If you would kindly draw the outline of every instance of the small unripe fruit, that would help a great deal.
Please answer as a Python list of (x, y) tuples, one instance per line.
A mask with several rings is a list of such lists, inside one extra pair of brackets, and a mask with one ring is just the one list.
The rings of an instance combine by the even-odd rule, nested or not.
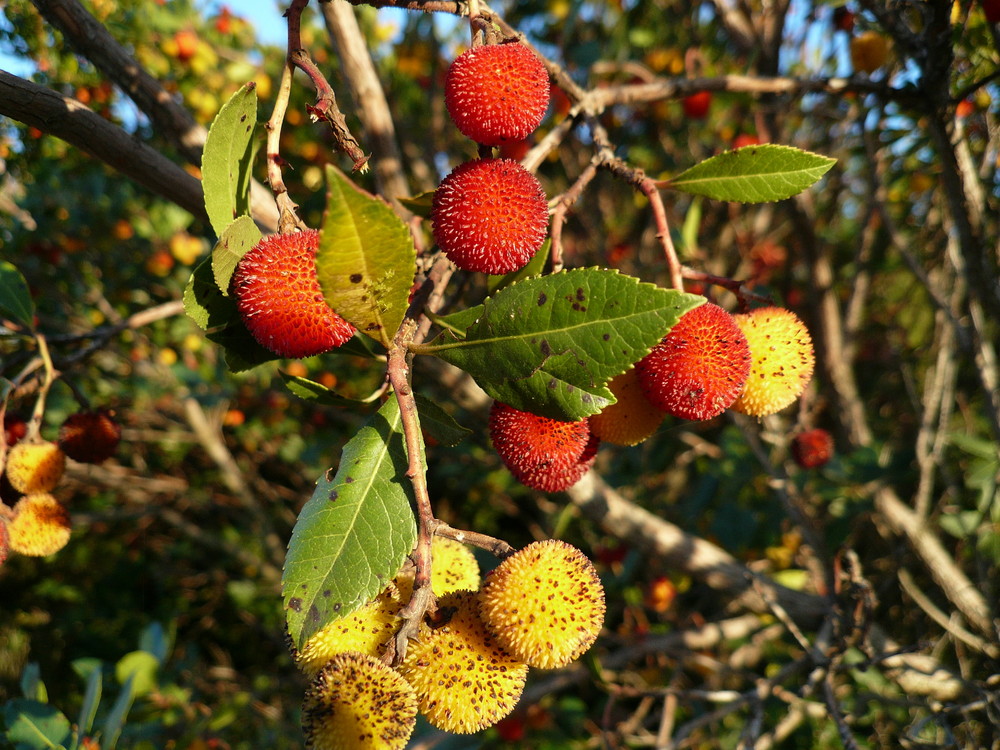
[(357, 652), (374, 657), (379, 657), (387, 644), (397, 631), (401, 623), (398, 613), (404, 603), (396, 586), (391, 584), (376, 599), (345, 616), (333, 621), (311, 636), (300, 651), (292, 648), (292, 655), (299, 668), (311, 679), (336, 655), (347, 652)]
[(334, 312), (324, 299), (317, 276), (315, 257), (319, 242), (319, 233), (316, 229), (271, 236), (263, 239), (240, 259), (230, 282), (230, 293), (235, 299), (241, 318), (255, 340), (268, 350), (283, 357), (298, 358), (310, 357), (340, 346), (352, 337), (355, 328)]
[(814, 365), (814, 355), (811, 337), (803, 322), (791, 311), (775, 307), (764, 307), (733, 317), (746, 337), (753, 363), (742, 393), (732, 406), (733, 410), (752, 416), (764, 416), (776, 413), (790, 404), (801, 395), (812, 376)]
[(636, 365), (639, 383), (647, 399), (668, 414), (686, 419), (705, 420), (719, 415), (734, 402), (743, 387), (750, 370), (751, 360), (746, 339), (730, 314), (715, 304), (707, 302), (684, 314), (658, 345)]
[(435, 241), (450, 260), (463, 270), (496, 274), (509, 273), (526, 265), (544, 241), (548, 228), (548, 208), (545, 194), (537, 178), (516, 162), (508, 159), (480, 159), (464, 163), (455, 168), (440, 184), (434, 194), (431, 213)]
[(850, 55), (854, 70), (870, 74), (887, 62), (889, 48), (887, 39), (881, 34), (875, 31), (866, 31), (850, 40)]
[(445, 101), (448, 112), (461, 133), (480, 144), (498, 146), (525, 138), (538, 127), (548, 107), (550, 84), (544, 65), (530, 49), (520, 42), (474, 47), (461, 55), (450, 65), (445, 84)]
[(684, 113), (689, 119), (703, 119), (707, 116), (710, 109), (712, 98), (711, 92), (707, 91), (699, 91), (685, 97), (682, 101), (682, 105)]
[(415, 726), (417, 708), (416, 696), (413, 689), (401, 675), (374, 657), (354, 652), (335, 655), (316, 677), (306, 692), (302, 709), (302, 721), (307, 747), (311, 750), (403, 750)]
[(59, 551), (65, 546), (71, 536), (71, 527), (68, 511), (50, 494), (44, 492), (25, 495), (15, 506), (13, 518), (8, 522), (9, 546), (11, 551), (28, 556), (47, 556)]
[(817, 428), (799, 433), (792, 438), (791, 449), (792, 457), (799, 466), (809, 469), (823, 466), (832, 458), (834, 450), (833, 439), (829, 432), (821, 428)]
[(579, 549), (559, 540), (546, 540), (528, 545), (504, 560), (486, 576), (479, 598), (480, 613), (489, 630), (505, 650), (530, 666), (548, 669), (562, 667), (580, 657), (595, 641), (603, 624), (605, 611), (604, 590), (593, 564)]
[(69, 458), (82, 463), (99, 463), (108, 459), (113, 455), (121, 439), (121, 427), (114, 418), (113, 412), (106, 410), (78, 412), (69, 416), (60, 427), (58, 445)]
[(12, 448), (7, 456), (6, 475), (12, 487), (18, 492), (25, 494), (49, 492), (57, 485), (65, 470), (66, 456), (57, 444), (47, 442), (27, 443), (22, 441)]
[(411, 642), (399, 671), (413, 687), (418, 697), (419, 710), (433, 726), (449, 732), (469, 734), (493, 725), (513, 710), (522, 692), (529, 668), (501, 648), (480, 619), (476, 591), (459, 591), (440, 598), (434, 620), (421, 622), (416, 641)]
[(617, 400), (598, 414), (589, 418), (591, 432), (605, 442), (626, 446), (635, 445), (644, 441), (657, 430), (664, 418), (665, 412), (650, 402), (644, 394), (640, 385), (637, 371), (633, 369), (617, 376), (608, 382), (608, 387)]
[(519, 410), (495, 401), (490, 412), (489, 431), (495, 449), (503, 462), (520, 481), (528, 486), (548, 492), (560, 491), (578, 480), (579, 476), (566, 484), (580, 464), (591, 438), (589, 425), (586, 419), (576, 422), (561, 421)]

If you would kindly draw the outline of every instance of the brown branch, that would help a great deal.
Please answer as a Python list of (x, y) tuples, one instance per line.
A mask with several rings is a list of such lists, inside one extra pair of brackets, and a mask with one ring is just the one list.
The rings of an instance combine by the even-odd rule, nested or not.
[(201, 183), (179, 166), (119, 127), (101, 117), (76, 100), (0, 70), (0, 114), (19, 121), (65, 141), (114, 168), (146, 189), (176, 204), (196, 217), (207, 221)]

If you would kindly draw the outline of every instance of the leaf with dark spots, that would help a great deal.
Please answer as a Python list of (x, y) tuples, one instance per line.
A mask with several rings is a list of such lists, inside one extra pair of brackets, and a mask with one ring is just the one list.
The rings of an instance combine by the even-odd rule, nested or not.
[(537, 305), (542, 307), (547, 301), (547, 296), (544, 292), (540, 292), (538, 296)]
[(358, 273), (350, 275), (350, 281), (353, 283), (359, 283), (363, 280), (363, 275)]
[(297, 597), (293, 597), (288, 600), (287, 605), (289, 609), (295, 612), (300, 612), (302, 607), (302, 602), (301, 598)]

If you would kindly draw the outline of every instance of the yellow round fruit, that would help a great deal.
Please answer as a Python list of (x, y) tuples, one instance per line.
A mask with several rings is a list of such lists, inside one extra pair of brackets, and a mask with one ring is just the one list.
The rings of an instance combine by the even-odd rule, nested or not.
[(530, 544), (504, 560), (487, 575), (480, 593), (480, 613), (488, 629), (504, 649), (530, 666), (549, 669), (565, 666), (579, 657), (594, 643), (603, 624), (605, 612), (604, 590), (593, 564), (580, 550), (560, 540), (546, 540)]
[(626, 446), (632, 446), (642, 442), (652, 435), (660, 426), (666, 413), (650, 402), (645, 396), (639, 383), (638, 374), (634, 368), (617, 376), (608, 382), (608, 387), (616, 398), (616, 403), (605, 408), (602, 412), (589, 418), (591, 433), (606, 442)]
[(11, 551), (28, 556), (46, 556), (56, 553), (66, 545), (71, 535), (71, 526), (68, 511), (49, 493), (32, 493), (21, 498), (14, 507), (13, 517), (8, 523), (9, 547)]
[(788, 406), (801, 395), (812, 376), (815, 360), (811, 337), (803, 322), (791, 311), (775, 307), (766, 307), (733, 316), (747, 339), (752, 359), (751, 370), (743, 391), (731, 408), (746, 415), (759, 417), (773, 414)]
[(886, 63), (888, 57), (889, 47), (888, 41), (885, 36), (875, 31), (866, 31), (851, 39), (850, 46), (850, 55), (854, 70), (870, 74)]
[(449, 732), (466, 734), (473, 733), (497, 723), (514, 709), (524, 687), (528, 667), (501, 648), (480, 619), (476, 591), (458, 591), (439, 598), (437, 611), (432, 622), (422, 621), (416, 640), (410, 643), (399, 671), (413, 687), (417, 694), (419, 710), (433, 726)]
[(334, 656), (313, 681), (305, 696), (302, 709), (302, 721), (307, 747), (311, 750), (403, 750), (415, 726), (417, 703), (413, 688), (396, 672), (374, 657), (355, 652), (346, 652)]
[(65, 470), (66, 456), (57, 444), (49, 442), (36, 442), (32, 443), (21, 441), (11, 449), (7, 457), (6, 472), (8, 480), (14, 489), (24, 494), (49, 492), (57, 485)]

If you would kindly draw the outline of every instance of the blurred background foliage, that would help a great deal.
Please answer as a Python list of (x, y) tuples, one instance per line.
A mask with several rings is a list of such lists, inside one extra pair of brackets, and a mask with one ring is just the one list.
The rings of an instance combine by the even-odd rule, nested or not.
[[(494, 8), (586, 89), (652, 81), (657, 77), (783, 76), (803, 82), (849, 76), (844, 90), (793, 88), (793, 93), (713, 91), (704, 116), (687, 113), (680, 97), (612, 106), (577, 127), (537, 170), (550, 198), (568, 189), (590, 160), (597, 125), (628, 163), (663, 178), (733, 145), (780, 142), (837, 158), (835, 170), (799, 200), (744, 207), (665, 194), (682, 262), (713, 275), (740, 279), (803, 316), (818, 341), (818, 374), (801, 404), (757, 427), (724, 417), (703, 424), (671, 420), (639, 448), (603, 448), (595, 470), (623, 496), (793, 588), (825, 594), (818, 570), (843, 549), (856, 551), (878, 604), (872, 615), (903, 648), (930, 653), (976, 687), (946, 706), (907, 692), (875, 669), (838, 672), (838, 697), (857, 747), (998, 747), (997, 634), (980, 634), (992, 648), (975, 650), (953, 637), (899, 585), (903, 569), (948, 617), (961, 619), (909, 543), (891, 535), (873, 501), (873, 486), (888, 485), (902, 498), (928, 497), (923, 521), (989, 603), (996, 603), (1000, 544), (996, 375), (998, 206), (997, 33), (978, 3), (741, 3), (749, 36), (721, 16), (725, 3), (660, 0), (521, 0)], [(278, 578), (295, 514), (366, 415), (297, 400), (283, 385), (279, 369), (363, 398), (382, 382), (380, 362), (337, 353), (233, 375), (194, 324), (176, 312), (136, 329), (115, 329), (130, 316), (178, 301), (194, 265), (214, 244), (211, 228), (63, 142), (11, 119), (0, 120), (0, 253), (26, 276), (61, 376), (50, 397), (43, 433), (47, 438), (82, 401), (115, 409), (126, 430), (116, 459), (97, 467), (74, 465), (59, 492), (74, 516), (71, 545), (49, 560), (12, 556), (0, 569), (0, 703), (42, 695), (71, 718), (83, 703), (84, 678), (96, 665), (105, 672), (107, 706), (127, 674), (145, 674), (118, 745), (131, 748), (300, 748), (298, 707), (305, 685), (285, 650)], [(438, 515), (453, 525), (500, 536), (517, 547), (535, 538), (562, 536), (593, 555), (609, 591), (606, 634), (589, 660), (594, 675), (559, 689), (556, 677), (535, 674), (533, 680), (557, 686), (523, 704), (511, 719), (472, 738), (437, 739), (436, 747), (653, 747), (665, 690), (746, 691), (801, 656), (801, 644), (779, 627), (696, 651), (646, 653), (609, 679), (597, 675), (600, 660), (652, 636), (680, 632), (734, 615), (732, 601), (684, 571), (649, 563), (643, 551), (585, 518), (559, 496), (541, 496), (515, 483), (488, 446), (482, 402), (461, 400), (438, 368), (417, 362), (416, 384), (474, 432), (458, 448), (428, 447), (429, 480)], [(171, 0), (91, 0), (85, 6), (205, 126), (239, 85), (254, 79), (266, 120), (285, 52), (260, 42), (251, 6)], [(441, 88), (448, 63), (468, 41), (468, 26), (447, 16), (356, 8), (392, 110), (412, 196), (432, 189), (447, 170), (476, 151), (447, 120)], [(27, 0), (8, 0), (0, 17), (0, 52), (24, 77), (76, 99), (183, 165), (184, 159), (124, 94), (70, 48)], [(606, 265), (662, 285), (667, 279), (646, 200), (603, 171), (572, 208), (563, 235), (567, 266)], [(799, 720), (762, 747), (833, 748), (845, 743), (834, 720), (777, 693), (739, 711), (719, 712), (708, 697), (683, 701), (676, 723), (690, 722), (685, 748), (741, 748), (750, 722), (773, 729), (801, 708)], [(298, 75), (282, 139), (286, 180), (307, 224), (318, 226), (323, 206), (322, 166), (345, 166), (324, 126), (311, 123), (305, 108), (315, 97)], [(334, 86), (352, 129), (366, 143), (322, 20), (310, 7), (303, 42)], [(837, 455), (821, 469), (801, 470), (788, 457), (789, 436), (815, 426), (833, 433)], [(956, 243), (955, 163), (976, 181), (968, 197), (980, 257), (970, 259)], [(884, 62), (868, 72), (852, 68), (850, 41), (868, 30), (889, 43)], [(24, 339), (0, 335), (0, 375), (12, 379), (36, 353)], [(530, 148), (566, 117), (572, 102), (559, 91)], [(453, 281), (456, 307), (482, 297), (480, 280)], [(791, 493), (809, 521), (810, 545), (783, 497)], [(857, 393), (845, 392), (835, 375), (840, 364), (856, 374)], [(34, 403), (29, 388), (8, 406), (26, 417)], [(121, 662), (138, 649), (154, 656), (133, 669)], [(837, 318), (842, 338), (830, 339), (830, 316)], [(946, 359), (955, 376), (937, 387)], [(712, 294), (731, 307), (734, 298), (714, 286)], [(371, 175), (354, 178), (374, 192)], [(927, 400), (933, 385), (947, 397)]]

